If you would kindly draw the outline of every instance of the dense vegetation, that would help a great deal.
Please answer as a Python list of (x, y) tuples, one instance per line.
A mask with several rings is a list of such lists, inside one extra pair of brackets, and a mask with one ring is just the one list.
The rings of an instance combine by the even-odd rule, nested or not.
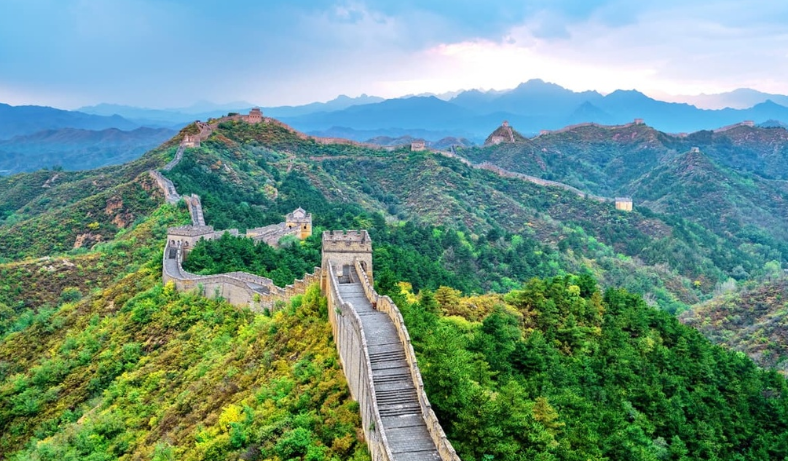
[(449, 289), (441, 288), (434, 294), (423, 291), (418, 302), (410, 303), (399, 287), (388, 287), (404, 314), (417, 350), (427, 392), (451, 440), (464, 460), (573, 460), (606, 459), (661, 460), (718, 459), (754, 460), (784, 459), (788, 454), (788, 385), (777, 373), (759, 370), (745, 355), (725, 351), (667, 314), (648, 307), (640, 297), (613, 288), (601, 294), (591, 276), (564, 276), (543, 280), (535, 279), (503, 297), (468, 302)]
[[(727, 248), (724, 240), (707, 233), (703, 228), (681, 220), (644, 213), (620, 214), (607, 205), (581, 199), (573, 195), (470, 169), (454, 160), (427, 154), (392, 153), (387, 156), (368, 150), (362, 157), (307, 157), (273, 151), (259, 141), (240, 143), (226, 137), (231, 133), (220, 132), (197, 149), (189, 150), (181, 163), (169, 174), (181, 192), (201, 195), (207, 218), (217, 228), (246, 228), (280, 222), (284, 214), (300, 206), (314, 213), (316, 229), (363, 228), (385, 230), (373, 217), (380, 213), (386, 223), (411, 221), (417, 229), (445, 228), (455, 232), (476, 261), (465, 268), (472, 271), (465, 282), (443, 282), (467, 291), (506, 291), (525, 277), (554, 275), (562, 270), (577, 272), (587, 267), (606, 285), (622, 285), (651, 299), (667, 310), (678, 311), (714, 290), (716, 283), (727, 280), (727, 272), (742, 264), (746, 272), (757, 272), (767, 260), (761, 255), (748, 256), (736, 248)], [(521, 260), (529, 254), (537, 268), (518, 269), (513, 253)], [(450, 271), (456, 252), (445, 251), (442, 266)], [(487, 249), (510, 256), (489, 258)], [(434, 242), (426, 241), (420, 245), (436, 248)], [(459, 248), (461, 259), (466, 256), (464, 248)], [(375, 239), (383, 245), (386, 235)], [(447, 231), (448, 241), (457, 240)], [(442, 244), (443, 251), (453, 245)]]
[[(458, 152), (475, 162), (488, 161), (507, 169), (567, 183), (592, 193), (608, 196), (631, 195), (637, 207), (642, 206), (702, 225), (706, 230), (723, 238), (729, 247), (739, 249), (745, 256), (742, 260), (748, 263), (757, 252), (767, 259), (788, 263), (788, 190), (785, 185), (788, 157), (788, 130), (741, 127), (718, 133), (703, 131), (684, 137), (667, 135), (644, 125), (612, 128), (588, 126), (548, 134), (514, 144), (506, 144), (485, 148), (462, 149)], [(690, 152), (696, 146), (699, 152)]]
[(35, 286), (41, 275), (62, 276), (67, 287), (27, 308), (24, 298), (13, 291), (2, 293), (0, 309), (0, 431), (3, 435), (0, 451), (7, 459), (229, 459), (240, 455), (284, 459), (308, 455), (308, 459), (367, 459), (366, 448), (355, 438), (359, 420), (356, 403), (351, 402), (330, 336), (324, 305), (315, 286), (297, 308), (269, 317), (257, 316), (224, 303), (175, 293), (172, 286), (160, 286), (160, 243), (168, 223), (184, 218), (184, 211), (166, 207), (113, 244), (66, 261), (64, 269), (13, 272), (23, 291)]
[[(169, 174), (181, 193), (200, 193), (208, 223), (218, 229), (254, 227), (278, 222), (299, 205), (313, 214), (315, 235), (302, 242), (286, 241), (277, 249), (229, 236), (196, 245), (186, 264), (194, 272), (252, 271), (286, 285), (319, 264), (320, 231), (328, 229), (368, 229), (373, 239), (377, 289), (392, 296), (405, 314), (431, 401), (464, 460), (715, 459), (782, 459), (788, 456), (788, 386), (777, 373), (759, 370), (744, 354), (727, 352), (668, 314), (762, 276), (773, 278), (771, 288), (753, 289), (749, 312), (710, 313), (711, 323), (738, 326), (761, 318), (759, 309), (766, 303), (775, 314), (762, 322), (773, 329), (754, 334), (753, 341), (768, 337), (770, 354), (780, 354), (783, 337), (780, 238), (750, 227), (726, 236), (696, 219), (642, 209), (629, 213), (558, 190), (503, 178), (434, 154), (374, 151), (357, 146), (324, 146), (298, 136), (279, 125), (225, 123), (198, 149), (188, 149), (183, 161)], [(326, 319), (325, 304), (314, 287), (292, 307), (271, 317), (174, 291), (160, 284), (161, 248), (167, 226), (187, 223), (185, 207), (161, 206), (162, 196), (145, 171), (163, 164), (175, 152), (171, 143), (131, 164), (92, 172), (43, 172), (0, 179), (0, 277), (0, 459), (367, 459), (366, 449), (357, 437), (360, 421), (341, 374)], [(681, 193), (698, 193), (695, 184)]]
[(781, 275), (778, 267), (774, 267), (771, 280), (736, 291), (734, 286), (729, 286), (730, 291), (725, 291), (713, 300), (694, 307), (680, 316), (681, 321), (696, 328), (712, 341), (746, 353), (759, 365), (777, 370), (784, 374), (788, 374), (788, 286), (788, 275)]

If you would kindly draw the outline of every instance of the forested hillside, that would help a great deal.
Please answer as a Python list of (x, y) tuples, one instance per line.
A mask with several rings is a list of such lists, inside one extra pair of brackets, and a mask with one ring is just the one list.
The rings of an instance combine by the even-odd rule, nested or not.
[[(401, 308), (414, 343), (430, 401), (463, 460), (586, 459), (782, 459), (788, 455), (788, 386), (778, 373), (760, 370), (747, 356), (717, 346), (670, 315), (711, 296), (734, 276), (747, 280), (771, 275), (781, 265), (768, 241), (739, 246), (699, 222), (642, 207), (631, 213), (564, 191), (476, 170), (452, 158), (427, 152), (383, 151), (354, 145), (320, 144), (274, 123), (221, 122), (201, 147), (187, 149), (182, 161), (166, 174), (183, 194), (200, 194), (207, 223), (218, 229), (247, 228), (281, 222), (284, 214), (300, 206), (313, 214), (314, 236), (302, 242), (285, 242), (277, 249), (228, 236), (196, 245), (186, 262), (188, 270), (205, 274), (247, 269), (285, 285), (319, 263), (320, 232), (329, 229), (368, 229), (374, 243), (375, 279), (379, 292), (390, 294)], [(325, 303), (316, 287), (273, 316), (250, 313), (248, 309), (177, 292), (161, 283), (161, 254), (167, 227), (189, 222), (185, 205), (167, 205), (146, 170), (163, 166), (174, 155), (176, 139), (130, 164), (87, 173), (38, 172), (0, 179), (0, 257), (0, 433), (0, 459), (368, 459), (359, 428), (358, 406), (350, 400), (327, 323)]]
[(782, 275), (775, 266), (771, 281), (761, 284), (726, 293), (683, 314), (680, 318), (683, 323), (694, 327), (715, 342), (725, 345), (734, 350), (744, 352), (757, 363), (764, 367), (777, 369), (784, 374), (788, 374), (788, 300), (788, 275)]
[(761, 128), (742, 125), (720, 132), (704, 131), (681, 136), (665, 134), (645, 125), (629, 125), (617, 127), (581, 126), (557, 131), (515, 143), (481, 148), (464, 148), (457, 152), (475, 162), (487, 161), (509, 170), (566, 183), (591, 193), (606, 196), (627, 195), (633, 197), (636, 208), (643, 207), (700, 224), (707, 230), (729, 241), (730, 245), (746, 251), (755, 244), (768, 254), (767, 258), (788, 264), (788, 192), (785, 181), (788, 177), (788, 131), (781, 128)]
[[(507, 291), (531, 276), (550, 276), (565, 272), (591, 271), (605, 286), (623, 286), (675, 312), (710, 296), (717, 285), (732, 277), (742, 278), (762, 274), (766, 263), (783, 258), (773, 245), (734, 244), (727, 235), (716, 235), (701, 225), (675, 215), (658, 214), (642, 206), (632, 213), (617, 212), (611, 204), (586, 200), (557, 188), (545, 187), (471, 168), (453, 159), (430, 153), (401, 150), (389, 152), (348, 145), (321, 145), (273, 124), (250, 125), (242, 122), (224, 122), (200, 149), (190, 150), (170, 175), (180, 191), (201, 195), (207, 217), (217, 228), (250, 227), (279, 222), (283, 214), (299, 206), (315, 212), (318, 225), (327, 228), (369, 228), (373, 233), (381, 231), (383, 240), (391, 232), (400, 234), (395, 242), (402, 244), (406, 235), (415, 259), (420, 253), (433, 255), (423, 265), (407, 259), (401, 264), (423, 271), (421, 266), (438, 264), (445, 270), (465, 265), (468, 281), (453, 284), (466, 292)], [(366, 217), (360, 221), (353, 218), (363, 212)]]

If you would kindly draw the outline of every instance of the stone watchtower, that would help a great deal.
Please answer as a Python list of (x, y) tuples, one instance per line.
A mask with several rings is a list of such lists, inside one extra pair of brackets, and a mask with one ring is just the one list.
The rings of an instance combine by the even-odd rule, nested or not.
[(615, 197), (615, 208), (618, 210), (631, 212), (633, 209), (633, 202), (631, 197)]
[(299, 238), (302, 240), (312, 235), (312, 215), (307, 213), (301, 207), (286, 215), (285, 225), (287, 229), (292, 229), (296, 228), (300, 229)]
[[(372, 284), (373, 278), (372, 251), (372, 243), (367, 230), (356, 231), (351, 230), (347, 231), (324, 231), (322, 237), (322, 271), (325, 281), (331, 265), (338, 276), (348, 276), (347, 271), (354, 266), (355, 260), (359, 260), (362, 268), (366, 273)], [(327, 288), (327, 282), (323, 288)]]
[(183, 139), (181, 143), (182, 146), (187, 147), (200, 147), (201, 140), (199, 135), (194, 135), (186, 134)]
[(183, 226), (181, 227), (173, 227), (168, 229), (168, 242), (171, 247), (182, 247), (184, 259), (200, 239), (212, 240), (215, 234), (213, 226)]
[(251, 124), (260, 123), (262, 120), (263, 116), (262, 111), (258, 108), (252, 108), (248, 116), (246, 117), (246, 121)]

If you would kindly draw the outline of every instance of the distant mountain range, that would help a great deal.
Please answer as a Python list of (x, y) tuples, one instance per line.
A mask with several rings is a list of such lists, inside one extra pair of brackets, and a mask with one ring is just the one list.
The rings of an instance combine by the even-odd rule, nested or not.
[(66, 128), (74, 128), (92, 130), (102, 130), (110, 128), (116, 128), (122, 130), (132, 130), (140, 127), (140, 125), (118, 115), (105, 116), (38, 106), (12, 106), (5, 104), (0, 104), (0, 139), (7, 139), (17, 136), (32, 134), (39, 131)]
[[(768, 120), (788, 121), (788, 108), (771, 100), (759, 103), (747, 109), (731, 109), (713, 110), (701, 109), (688, 104), (659, 101), (637, 91), (618, 90), (607, 95), (592, 91), (574, 92), (557, 85), (532, 79), (507, 92), (483, 92), (476, 90), (465, 91), (447, 101), (431, 96), (387, 100), (378, 103), (353, 106), (339, 111), (314, 113), (293, 117), (282, 117), (283, 121), (300, 130), (314, 132), (339, 127), (367, 131), (400, 129), (405, 132), (411, 130), (450, 131), (478, 142), (503, 121), (507, 120), (517, 125), (523, 134), (534, 135), (543, 130), (552, 130), (577, 123), (590, 122), (613, 125), (627, 123), (636, 118), (644, 118), (647, 124), (665, 132), (690, 132), (721, 127), (746, 120), (753, 120), (759, 124)], [(436, 140), (444, 136), (436, 135), (430, 140)]]
[[(636, 118), (643, 118), (646, 124), (663, 132), (678, 133), (713, 129), (747, 120), (763, 126), (784, 126), (788, 121), (788, 96), (764, 93), (748, 89), (713, 95), (664, 97), (673, 100), (693, 101), (700, 107), (731, 107), (720, 109), (705, 109), (683, 102), (660, 101), (634, 90), (619, 90), (606, 95), (593, 91), (576, 92), (541, 80), (530, 80), (510, 90), (473, 90), (390, 99), (364, 95), (357, 97), (340, 96), (328, 102), (318, 102), (297, 106), (262, 107), (264, 114), (281, 120), (299, 130), (316, 136), (341, 137), (362, 141), (383, 137), (423, 139), (438, 146), (443, 138), (464, 138), (463, 142), (481, 144), (490, 132), (507, 120), (526, 136), (533, 136), (544, 130), (552, 130), (585, 122), (612, 125), (626, 124)], [(110, 129), (129, 131), (143, 127), (176, 130), (195, 120), (205, 120), (232, 112), (246, 112), (255, 105), (245, 101), (222, 104), (201, 101), (187, 107), (167, 109), (152, 109), (113, 104), (100, 104), (69, 111), (49, 107), (0, 105), (0, 140), (32, 135), (36, 138), (52, 139), (51, 130), (73, 129), (99, 131)], [(152, 145), (148, 136), (126, 136), (124, 152), (139, 152), (141, 148)], [(4, 150), (5, 154), (31, 153), (28, 142), (15, 140), (13, 150)], [(85, 144), (66, 143), (73, 153), (84, 152), (95, 144), (84, 136)], [(52, 153), (39, 145), (40, 154)], [(106, 134), (96, 134), (97, 140)], [(133, 148), (135, 140), (141, 143)]]
[[(168, 109), (153, 109), (106, 103), (90, 106), (80, 107), (77, 111), (90, 114), (107, 116), (118, 115), (145, 126), (181, 127), (196, 120), (204, 120), (225, 115), (230, 112), (247, 112), (257, 105), (243, 101), (225, 104), (215, 104), (204, 100), (188, 107)], [(341, 110), (355, 105), (372, 104), (384, 101), (384, 98), (364, 95), (354, 98), (342, 95), (326, 103), (318, 102), (298, 106), (262, 107), (265, 114), (276, 118), (287, 117), (293, 117), (322, 112), (331, 112)]]
[(749, 108), (763, 102), (770, 100), (783, 106), (788, 106), (788, 96), (783, 95), (766, 93), (747, 88), (741, 88), (730, 92), (715, 94), (687, 95), (677, 96), (666, 95), (656, 98), (669, 102), (681, 102), (691, 104), (702, 109), (722, 109), (726, 108), (741, 109)]
[(40, 131), (31, 135), (18, 136), (8, 140), (0, 141), (0, 174), (12, 174), (29, 171), (34, 171), (42, 168), (61, 167), (68, 170), (83, 170), (124, 163), (136, 159), (146, 152), (158, 146), (175, 135), (176, 131), (163, 128), (153, 128), (141, 127), (128, 132), (113, 128), (98, 131), (70, 128)]

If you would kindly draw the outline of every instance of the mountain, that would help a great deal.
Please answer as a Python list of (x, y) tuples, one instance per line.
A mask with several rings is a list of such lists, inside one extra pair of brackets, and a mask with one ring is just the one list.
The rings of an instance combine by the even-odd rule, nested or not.
[(771, 100), (783, 106), (788, 106), (788, 96), (783, 95), (766, 93), (747, 88), (741, 88), (729, 92), (714, 94), (686, 95), (676, 96), (665, 95), (660, 99), (676, 102), (682, 102), (690, 104), (702, 109), (712, 109), (712, 110), (729, 108), (738, 109), (746, 109), (758, 104)]
[(298, 117), (287, 117), (281, 118), (284, 122), (308, 131), (323, 129), (333, 126), (347, 127), (362, 130), (367, 130), (385, 128), (427, 128), (431, 130), (437, 130), (461, 127), (472, 114), (464, 109), (435, 97), (413, 97), (401, 99), (392, 99), (377, 103), (360, 105), (333, 112), (310, 114)]
[[(78, 111), (91, 114), (107, 116), (118, 115), (141, 124), (148, 126), (163, 126), (170, 127), (179, 125), (183, 125), (195, 121), (195, 115), (175, 110), (151, 109), (122, 105), (102, 103), (94, 106), (87, 106), (79, 108)], [(225, 111), (207, 111), (204, 115), (208, 113), (214, 116), (219, 116), (225, 114)]]
[(604, 96), (592, 91), (576, 92), (539, 80), (532, 80), (506, 91), (488, 91), (472, 90), (461, 92), (446, 102), (434, 97), (413, 97), (358, 105), (342, 110), (287, 116), (282, 119), (295, 128), (309, 132), (321, 132), (333, 127), (370, 132), (386, 136), (385, 130), (399, 129), (416, 137), (415, 130), (428, 131), (453, 131), (480, 144), (493, 128), (505, 119), (516, 125), (524, 135), (535, 135), (544, 130), (556, 130), (568, 125), (589, 122), (613, 125), (630, 123), (635, 119), (644, 119), (649, 125), (666, 132), (679, 133), (714, 129), (748, 120), (760, 123), (770, 120), (788, 120), (788, 108), (770, 100), (764, 101), (746, 109), (703, 110), (689, 104), (659, 101), (634, 90), (618, 90)]
[(24, 136), (17, 136), (8, 140), (0, 141), (0, 171), (4, 174), (13, 174), (25, 171), (31, 171), (55, 166), (69, 170), (91, 169), (128, 162), (138, 158), (146, 152), (156, 147), (173, 136), (175, 132), (168, 129), (138, 128), (131, 131), (123, 131), (114, 128), (98, 131), (69, 128), (63, 128), (56, 130), (47, 130)]
[(140, 126), (120, 116), (103, 116), (88, 114), (76, 111), (67, 111), (49, 107), (35, 106), (12, 106), (0, 103), (0, 139), (6, 139), (16, 136), (26, 135), (45, 130), (54, 130), (62, 128), (74, 128), (90, 130), (101, 130), (111, 128), (116, 128), (122, 130), (134, 130)]
[(189, 106), (185, 107), (166, 109), (168, 111), (190, 114), (194, 117), (198, 118), (204, 114), (210, 113), (225, 114), (229, 112), (233, 112), (251, 108), (256, 105), (245, 101), (238, 101), (220, 104), (215, 103), (203, 100), (195, 103)]
[[(78, 111), (91, 114), (107, 116), (118, 115), (133, 121), (141, 125), (157, 127), (179, 128), (196, 120), (205, 120), (222, 116), (230, 112), (246, 112), (256, 105), (242, 101), (224, 104), (217, 104), (205, 101), (201, 101), (187, 107), (167, 109), (149, 109), (123, 105), (102, 103), (97, 105), (81, 107)], [(297, 106), (262, 107), (266, 115), (279, 118), (297, 116), (321, 112), (329, 112), (341, 110), (355, 105), (368, 104), (384, 101), (381, 97), (363, 95), (353, 98), (343, 95), (324, 103), (318, 102)]]
[(358, 105), (372, 104), (384, 101), (384, 98), (362, 94), (361, 96), (353, 98), (343, 95), (341, 95), (334, 99), (324, 103), (317, 102), (299, 106), (288, 106), (268, 107), (264, 108), (265, 113), (270, 116), (278, 118), (292, 117), (314, 113), (323, 112), (332, 112), (337, 111)]
[[(495, 145), (482, 148), (458, 149), (457, 153), (475, 163), (488, 162), (508, 170), (567, 184), (589, 193), (608, 197), (632, 196), (636, 206), (685, 219), (743, 249), (754, 250), (747, 258), (759, 254), (749, 267), (761, 271), (773, 259), (788, 264), (788, 189), (786, 185), (788, 162), (788, 132), (781, 129), (766, 129), (741, 125), (719, 132), (703, 131), (685, 136), (667, 135), (645, 125), (611, 127), (588, 125), (568, 128), (515, 143)], [(721, 248), (712, 258), (730, 277), (739, 271), (738, 257)], [(693, 278), (709, 290), (721, 279)], [(750, 245), (753, 240), (765, 245), (761, 251)]]
[(310, 135), (318, 137), (333, 138), (343, 138), (361, 142), (379, 137), (388, 138), (395, 138), (408, 137), (429, 140), (427, 141), (436, 142), (442, 139), (458, 135), (458, 132), (454, 130), (437, 130), (437, 131), (418, 129), (388, 128), (384, 129), (364, 130), (358, 130), (349, 128), (333, 126), (327, 129), (313, 130), (306, 132)]
[(711, 301), (701, 304), (682, 314), (680, 318), (682, 322), (695, 328), (716, 343), (723, 344), (732, 349), (745, 353), (761, 366), (776, 369), (788, 376), (788, 311), (785, 300), (788, 299), (788, 276), (779, 274), (779, 268), (775, 268), (777, 273), (772, 275), (773, 279), (759, 285), (725, 293)]
[(589, 91), (577, 93), (555, 84), (545, 82), (537, 79), (526, 82), (509, 91), (498, 96), (490, 102), (486, 108), (476, 111), (481, 112), (506, 112), (521, 115), (556, 117), (565, 116), (586, 102), (593, 104), (602, 99), (602, 95), (596, 92)]
[[(218, 229), (245, 229), (280, 222), (285, 214), (300, 206), (313, 214), (314, 234), (299, 244), (273, 249), (229, 236), (196, 244), (190, 261), (202, 271), (252, 269), (286, 284), (320, 262), (321, 230), (367, 228), (373, 243), (376, 290), (391, 297), (399, 307), (423, 375), (424, 388), (442, 427), (462, 459), (781, 459), (788, 456), (788, 383), (775, 372), (760, 369), (748, 358), (715, 345), (666, 311), (682, 310), (713, 293), (704, 281), (726, 280), (729, 261), (742, 266), (741, 280), (769, 276), (775, 264), (760, 273), (758, 252), (775, 253), (758, 235), (742, 243), (706, 230), (702, 223), (637, 206), (631, 213), (561, 187), (538, 184), (504, 172), (476, 168), (451, 155), (314, 140), (275, 121), (253, 124), (226, 118), (213, 125), (199, 148), (188, 148), (167, 175), (181, 194), (200, 194), (207, 223)], [(359, 412), (365, 408), (352, 401), (328, 321), (327, 305), (316, 283), (277, 312), (260, 313), (162, 283), (162, 254), (169, 227), (189, 223), (186, 203), (167, 204), (159, 185), (148, 172), (173, 160), (182, 137), (200, 129), (193, 124), (160, 146), (130, 163), (89, 171), (41, 171), (0, 178), (0, 365), (0, 456), (6, 459), (369, 459)], [(540, 138), (563, 138), (562, 150), (594, 154), (585, 142), (598, 136), (595, 126), (478, 149), (483, 154), (534, 147)], [(639, 124), (612, 140), (630, 148), (665, 136)], [(719, 175), (728, 171), (699, 156), (678, 153), (659, 165), (686, 158)], [(390, 361), (377, 361), (373, 373), (391, 377)], [(621, 158), (603, 150), (600, 158)]]

